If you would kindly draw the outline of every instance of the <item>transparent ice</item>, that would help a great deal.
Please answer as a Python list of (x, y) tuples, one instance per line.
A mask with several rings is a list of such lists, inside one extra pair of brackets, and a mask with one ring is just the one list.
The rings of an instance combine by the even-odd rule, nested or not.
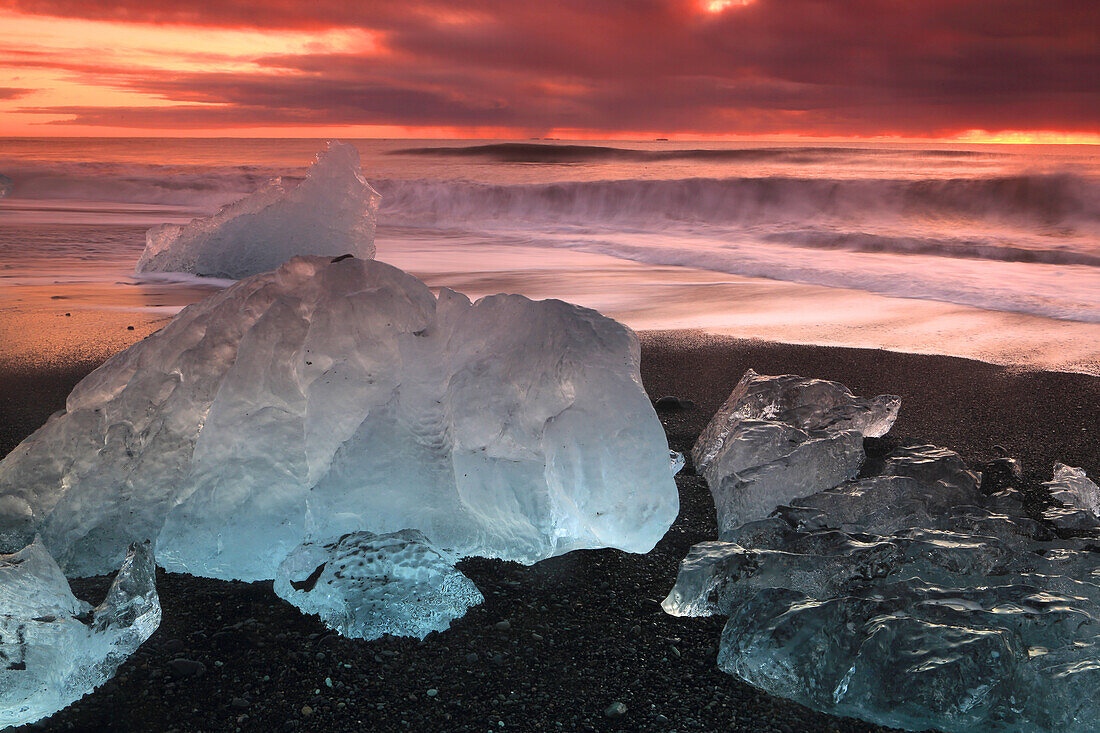
[(715, 501), (720, 531), (767, 516), (776, 506), (838, 484), (855, 476), (864, 462), (863, 438), (883, 436), (892, 426), (900, 406), (900, 399), (890, 394), (868, 399), (857, 397), (839, 383), (790, 375), (764, 377), (749, 369), (699, 437), (692, 452), (697, 472), (704, 475)]
[(1085, 471), (1079, 468), (1072, 467), (1057, 462), (1054, 466), (1054, 473), (1053, 480), (1045, 485), (1051, 493), (1052, 497), (1069, 507), (1089, 512), (1094, 518), (1100, 518), (1100, 487), (1086, 476)]
[(678, 513), (678, 500), (664, 431), (640, 383), (638, 340), (632, 331), (599, 313), (558, 301), (499, 294), (475, 302), (446, 289), (436, 298), (420, 280), (373, 259), (301, 257), (270, 273), (250, 277), (185, 309), (162, 330), (114, 357), (78, 384), (59, 413), (0, 462), (0, 546), (21, 546), (38, 531), (69, 576), (106, 572), (133, 541), (156, 537), (158, 561), (168, 569), (217, 578), (272, 579), (282, 559), (304, 541), (362, 531), (381, 533), (417, 528), (436, 545), (457, 556), (479, 555), (530, 563), (579, 548), (611, 547), (645, 553), (662, 537)]
[(26, 724), (54, 714), (110, 679), (119, 665), (159, 627), (161, 611), (155, 587), (154, 561), (148, 544), (132, 544), (102, 604), (95, 608), (73, 596), (66, 578), (41, 541), (37, 539), (18, 552), (0, 556), (0, 728)]
[(306, 613), (318, 615), (327, 626), (350, 638), (374, 639), (386, 634), (424, 638), (428, 633), (448, 629), (451, 621), (464, 615), (470, 607), (483, 603), (484, 597), (472, 582), (454, 567), (455, 558), (436, 547), (418, 530), (406, 530), (379, 536), (368, 532), (354, 532), (327, 543), (313, 542), (303, 543), (286, 557), (278, 569), (274, 585), (275, 593)]
[(985, 497), (979, 489), (979, 479), (955, 453), (928, 445), (896, 450), (879, 476), (845, 484), (793, 502), (770, 517), (725, 532), (721, 541), (697, 544), (683, 563), (675, 586), (663, 604), (671, 615), (728, 615), (718, 657), (719, 667), (762, 689), (822, 711), (915, 730), (934, 728), (950, 731), (1096, 731), (1100, 706), (1100, 554), (1095, 549), (1100, 527), (1094, 520), (1087, 537), (1060, 540), (1047, 526), (1027, 516), (1015, 489)]
[(250, 195), (224, 207), (211, 217), (195, 220), (185, 225), (166, 224), (150, 229), (146, 236), (146, 247), (137, 265), (137, 272), (182, 272), (227, 278), (241, 278), (275, 269), (293, 256), (306, 254), (336, 256), (348, 253), (367, 260), (375, 255), (374, 237), (380, 196), (363, 177), (358, 150), (349, 144), (331, 140), (326, 150), (318, 154), (305, 179), (296, 186), (287, 187), (277, 178)]

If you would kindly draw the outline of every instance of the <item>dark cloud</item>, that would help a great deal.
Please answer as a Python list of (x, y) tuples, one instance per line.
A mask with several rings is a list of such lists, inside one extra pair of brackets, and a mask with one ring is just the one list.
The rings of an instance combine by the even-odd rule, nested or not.
[(0, 99), (12, 99), (17, 98), (29, 93), (34, 90), (29, 89), (8, 87), (0, 87)]
[[(164, 127), (327, 124), (488, 125), (530, 130), (555, 128), (700, 133), (943, 134), (971, 128), (1096, 131), (1100, 112), (1100, 1), (1083, 0), (761, 0), (717, 14), (703, 13), (693, 0), (563, 0), (554, 3), (495, 0), (379, 2), (259, 2), (181, 0), (164, 9), (133, 0), (106, 3), (69, 0), (0, 0), (0, 5), (29, 12), (90, 18), (278, 28), (358, 27), (377, 32), (383, 54), (320, 54), (257, 59), (270, 73), (248, 75), (221, 73), (132, 75), (124, 69), (104, 71), (123, 87), (151, 93), (182, 104), (159, 109), (114, 111), (92, 108), (66, 108), (80, 123)], [(181, 103), (216, 104), (208, 109), (190, 109)]]

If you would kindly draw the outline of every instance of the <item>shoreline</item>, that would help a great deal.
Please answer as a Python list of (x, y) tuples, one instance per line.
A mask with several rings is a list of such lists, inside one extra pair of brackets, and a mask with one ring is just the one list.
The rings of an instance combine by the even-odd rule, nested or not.
[[(717, 537), (712, 499), (702, 478), (692, 475), (690, 463), (677, 479), (681, 516), (654, 550), (643, 556), (608, 550), (574, 552), (530, 566), (468, 558), (460, 566), (487, 598), (447, 631), (421, 640), (386, 637), (370, 643), (339, 637), (272, 594), (271, 581), (247, 584), (157, 572), (165, 620), (158, 631), (97, 691), (29, 730), (274, 730), (486, 730), (882, 731), (877, 725), (815, 713), (795, 703), (768, 696), (719, 671), (714, 661), (723, 618), (670, 618), (659, 608), (690, 545)], [(1100, 474), (1100, 438), (1095, 431), (1100, 378), (1073, 373), (1018, 370), (960, 358), (852, 348), (804, 346), (732, 338), (696, 331), (641, 331), (643, 381), (652, 400), (669, 394), (697, 403), (692, 410), (659, 413), (673, 449), (687, 453), (696, 436), (749, 366), (764, 374), (788, 372), (841, 381), (858, 394), (895, 393), (903, 398), (898, 420), (886, 438), (866, 440), (870, 463), (899, 444), (931, 442), (958, 451), (973, 467), (999, 456), (1001, 447), (1024, 463), (1023, 490), (1036, 501), (1056, 459)], [(0, 455), (6, 453), (61, 406), (72, 385), (101, 362), (92, 356), (64, 363), (0, 362)], [(74, 580), (76, 594), (98, 603), (106, 587), (106, 578)], [(625, 716), (610, 719), (603, 711), (615, 701), (627, 705)], [(182, 658), (198, 665), (172, 665)]]
[[(573, 249), (534, 246), (519, 239), (381, 225), (377, 240), (379, 259), (415, 275), (435, 291), (445, 286), (475, 298), (500, 292), (521, 293), (532, 299), (556, 298), (592, 308), (641, 332), (703, 329), (708, 333), (791, 344), (882, 349), (907, 353), (958, 356), (1021, 369), (1069, 371), (1100, 376), (1100, 322), (1064, 319), (781, 280), (742, 276), (690, 266), (658, 265)], [(112, 354), (163, 324), (187, 305), (226, 285), (227, 281), (134, 274), (132, 266), (144, 247), (144, 228), (133, 226), (74, 226), (57, 241), (20, 252), (25, 238), (50, 237), (32, 227), (11, 227), (0, 235), (0, 250), (9, 242), (15, 258), (0, 274), (0, 362), (61, 361), (77, 350), (82, 358)], [(129, 325), (141, 333), (126, 333)]]

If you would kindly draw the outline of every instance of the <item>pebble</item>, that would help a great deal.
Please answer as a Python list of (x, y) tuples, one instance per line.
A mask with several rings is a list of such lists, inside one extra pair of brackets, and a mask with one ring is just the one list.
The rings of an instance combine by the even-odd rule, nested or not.
[(620, 701), (616, 701), (605, 709), (604, 714), (609, 718), (618, 718), (624, 715), (627, 711), (627, 706)]
[(438, 694), (438, 690), (433, 688), (426, 690), (426, 695), (429, 697), (433, 698), (437, 696)]
[(510, 629), (512, 624), (507, 620), (503, 620), (495, 623), (495, 628), (499, 631), (506, 631)]
[(301, 708), (301, 715), (308, 718), (313, 714), (313, 710), (310, 706), (306, 705)]
[(195, 677), (202, 676), (206, 671), (206, 666), (201, 662), (196, 661), (184, 658), (177, 658), (167, 663), (172, 673), (180, 677)]

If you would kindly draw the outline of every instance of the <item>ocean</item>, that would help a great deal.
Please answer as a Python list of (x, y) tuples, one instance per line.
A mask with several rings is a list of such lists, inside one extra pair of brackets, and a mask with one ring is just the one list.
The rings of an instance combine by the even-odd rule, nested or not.
[[(1100, 373), (1100, 149), (1093, 146), (859, 143), (827, 144), (632, 142), (357, 140), (366, 176), (383, 196), (377, 238), (378, 258), (414, 273), (433, 287), (448, 286), (476, 296), (501, 291), (560, 298), (599, 309), (637, 329), (699, 328), (749, 338), (956, 355), (1016, 366)], [(168, 315), (226, 283), (186, 277), (136, 276), (133, 271), (149, 226), (207, 215), (278, 175), (291, 182), (301, 177), (324, 141), (297, 139), (54, 139), (0, 139), (0, 315), (29, 310), (121, 310)]]

